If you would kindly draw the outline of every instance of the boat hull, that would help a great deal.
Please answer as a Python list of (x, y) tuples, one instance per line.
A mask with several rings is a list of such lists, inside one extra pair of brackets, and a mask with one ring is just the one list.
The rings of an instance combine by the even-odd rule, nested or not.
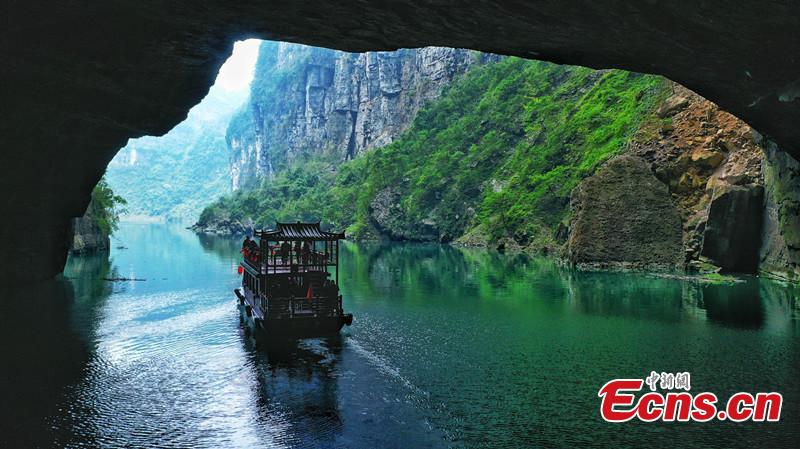
[(246, 325), (248, 330), (258, 335), (270, 337), (297, 338), (324, 337), (337, 334), (345, 324), (349, 325), (352, 321), (352, 314), (330, 317), (299, 317), (275, 319), (261, 319), (257, 317), (252, 308), (253, 306), (246, 296), (237, 289), (236, 294), (239, 301), (238, 308), (240, 312), (241, 321)]

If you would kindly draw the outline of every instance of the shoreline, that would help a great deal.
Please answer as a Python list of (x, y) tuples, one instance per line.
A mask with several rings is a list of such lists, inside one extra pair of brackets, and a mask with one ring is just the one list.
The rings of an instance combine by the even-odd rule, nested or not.
[[(734, 284), (746, 282), (746, 278), (763, 278), (793, 286), (800, 285), (800, 282), (766, 271), (760, 271), (756, 273), (720, 273), (716, 272), (702, 273), (692, 273), (686, 270), (681, 270), (674, 267), (662, 265), (642, 265), (635, 262), (619, 262), (573, 263), (563, 257), (558, 256), (551, 253), (515, 246), (505, 246), (501, 249), (493, 248), (489, 245), (475, 242), (441, 242), (429, 240), (399, 240), (388, 238), (365, 238), (355, 239), (349, 238), (344, 241), (355, 243), (362, 242), (383, 243), (428, 244), (445, 245), (457, 248), (474, 248), (497, 252), (503, 254), (523, 254), (528, 256), (543, 257), (551, 260), (560, 267), (582, 272), (635, 273), (654, 277), (707, 284)], [(234, 233), (217, 228), (201, 228), (195, 224), (185, 228), (196, 234), (212, 235), (222, 237), (243, 237), (246, 232)]]

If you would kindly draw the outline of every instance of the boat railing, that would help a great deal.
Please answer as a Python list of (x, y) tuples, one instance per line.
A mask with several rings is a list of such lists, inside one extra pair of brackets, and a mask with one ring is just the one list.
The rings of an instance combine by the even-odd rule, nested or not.
[(341, 310), (341, 294), (335, 299), (328, 297), (324, 297), (304, 298), (300, 297), (278, 298), (270, 298), (267, 303), (266, 311), (269, 318), (292, 318), (298, 316), (331, 317), (339, 315)]
[(265, 274), (317, 271), (326, 271), (328, 266), (336, 265), (327, 259), (327, 255), (321, 252), (315, 251), (309, 254), (298, 257), (294, 254), (290, 254), (285, 258), (274, 253), (265, 258), (256, 256), (244, 257), (243, 260), (247, 265), (257, 272)]
[(328, 259), (328, 255), (319, 251), (313, 251), (296, 253), (292, 251), (284, 255), (279, 250), (279, 248), (273, 248), (271, 252), (265, 259), (265, 263), (267, 267), (276, 270), (289, 268), (294, 266), (301, 267), (312, 267), (316, 269), (320, 269), (332, 264)]

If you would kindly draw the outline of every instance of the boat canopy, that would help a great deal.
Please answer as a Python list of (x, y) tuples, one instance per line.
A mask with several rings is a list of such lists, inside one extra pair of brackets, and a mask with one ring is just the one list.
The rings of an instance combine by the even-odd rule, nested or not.
[(291, 223), (283, 223), (277, 222), (274, 230), (256, 230), (255, 236), (271, 241), (334, 241), (341, 240), (345, 238), (344, 232), (338, 233), (325, 231), (321, 230), (320, 222), (306, 223), (301, 222)]
[[(335, 278), (338, 285), (338, 270), (339, 240), (345, 239), (345, 232), (335, 233), (321, 230), (320, 222), (305, 223), (301, 222), (291, 223), (284, 223), (276, 222), (276, 229), (270, 230), (255, 230), (254, 235), (260, 239), (260, 243), (255, 251), (245, 254), (245, 267), (255, 275), (292, 273), (297, 274), (316, 272), (327, 273), (329, 267), (335, 267)], [(302, 282), (297, 280), (298, 286)], [(293, 246), (290, 242), (296, 242)]]

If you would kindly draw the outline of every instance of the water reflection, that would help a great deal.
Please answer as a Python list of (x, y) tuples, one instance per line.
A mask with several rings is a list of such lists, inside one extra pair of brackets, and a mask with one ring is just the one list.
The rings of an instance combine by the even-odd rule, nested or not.
[[(798, 312), (796, 289), (767, 279), (761, 279), (750, 276), (735, 284), (720, 284), (660, 278), (648, 275), (617, 273), (592, 273), (573, 272), (561, 274), (569, 280), (570, 297), (578, 311), (602, 315), (613, 315), (670, 321), (699, 320), (738, 329), (762, 329), (770, 322), (771, 329), (776, 330), (783, 326), (793, 326)], [(791, 327), (783, 330), (791, 332)]]
[(615, 316), (672, 322), (699, 320), (739, 329), (761, 329), (769, 321), (772, 326), (795, 325), (798, 309), (798, 289), (763, 278), (747, 277), (737, 284), (714, 284), (636, 273), (590, 272), (574, 271), (558, 265), (551, 260), (520, 254), (505, 254), (479, 249), (420, 244), (401, 245), (388, 243), (348, 244), (343, 246), (347, 260), (349, 273), (354, 279), (353, 285), (369, 289), (365, 296), (393, 297), (398, 292), (413, 289), (420, 297), (433, 292), (454, 298), (478, 297), (482, 301), (515, 301), (532, 296), (544, 301), (544, 305), (558, 308), (566, 306), (577, 312), (602, 316)]
[[(390, 360), (411, 390), (422, 392), (421, 404), (443, 404), (432, 411), (430, 421), (444, 433), (448, 445), (479, 445), (488, 440), (496, 447), (593, 445), (610, 446), (741, 447), (752, 440), (765, 447), (790, 447), (800, 435), (795, 427), (800, 396), (796, 376), (800, 369), (797, 322), (798, 307), (796, 290), (764, 279), (750, 278), (744, 283), (720, 286), (632, 273), (578, 272), (562, 268), (548, 260), (520, 255), (504, 255), (482, 250), (424, 245), (389, 245), (353, 244), (344, 246), (345, 297), (356, 316), (351, 336), (364, 349), (382, 360)], [(598, 421), (596, 392), (609, 378), (645, 376), (650, 370), (691, 372), (697, 386), (726, 398), (735, 391), (781, 391), (787, 404), (782, 422), (766, 428), (753, 423), (731, 426), (728, 422), (709, 427), (630, 423), (616, 428)]]
[(767, 298), (761, 299), (758, 282), (749, 278), (746, 282), (741, 283), (734, 288), (721, 285), (708, 285), (702, 287), (702, 306), (706, 311), (706, 316), (709, 321), (732, 327), (747, 329), (759, 329), (763, 327), (765, 320), (764, 302)]
[(772, 297), (768, 294), (762, 295), (761, 284), (770, 282), (749, 278), (735, 285), (702, 283), (698, 281), (682, 281), (648, 276), (619, 273), (584, 273), (577, 272), (568, 274), (570, 297), (579, 312), (603, 315), (612, 315), (677, 322), (689, 319), (701, 320), (736, 328), (749, 329), (763, 328), (766, 316), (764, 305)]
[(259, 420), (262, 429), (281, 429), (280, 433), (268, 432), (269, 441), (280, 445), (311, 447), (331, 447), (341, 433), (343, 424), (339, 411), (337, 377), (337, 369), (341, 357), (343, 341), (341, 336), (327, 338), (277, 342), (257, 341), (250, 337), (243, 337), (243, 343), (251, 359), (251, 365), (258, 382), (258, 400)]
[(204, 234), (195, 234), (198, 241), (204, 252), (216, 255), (223, 259), (235, 259), (241, 256), (239, 252), (242, 243), (237, 238), (202, 233)]

